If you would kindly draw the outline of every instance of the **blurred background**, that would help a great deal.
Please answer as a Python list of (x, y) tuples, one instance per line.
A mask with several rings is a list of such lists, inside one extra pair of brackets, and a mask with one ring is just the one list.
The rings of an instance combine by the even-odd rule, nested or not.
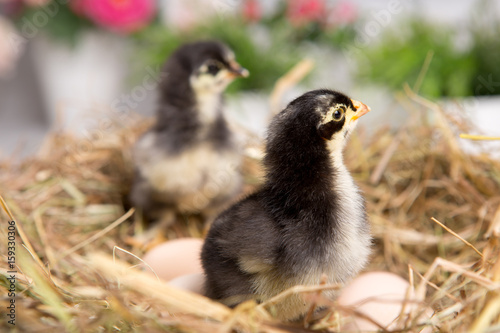
[(405, 84), (423, 96), (441, 103), (452, 110), (464, 110), (479, 134), (500, 135), (500, 2), (480, 0), (451, 1), (358, 0), (54, 0), (0, 0), (0, 158), (17, 159), (35, 153), (47, 134), (59, 130), (68, 130), (78, 135), (89, 135), (89, 128), (105, 128), (106, 122), (126, 119), (132, 112), (150, 116), (155, 113), (156, 87), (160, 67), (173, 49), (186, 42), (199, 39), (220, 39), (232, 47), (239, 62), (251, 72), (250, 78), (235, 81), (228, 89), (227, 102), (229, 117), (262, 136), (268, 119), (269, 95), (275, 82), (302, 59), (312, 59), (316, 67), (299, 85), (287, 93), (283, 104), (309, 89), (325, 87), (341, 90), (371, 106), (373, 111), (363, 123), (370, 133), (384, 126), (396, 128), (408, 119), (408, 113), (399, 101)]

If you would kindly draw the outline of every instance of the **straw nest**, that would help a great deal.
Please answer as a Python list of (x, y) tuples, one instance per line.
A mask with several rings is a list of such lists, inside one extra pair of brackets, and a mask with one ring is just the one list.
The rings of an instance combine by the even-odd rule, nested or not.
[[(16, 251), (16, 331), (21, 332), (230, 332), (337, 331), (343, 321), (356, 314), (356, 309), (342, 307), (333, 301), (328, 302), (329, 309), (323, 317), (310, 319), (305, 323), (281, 323), (272, 318), (272, 304), (245, 303), (233, 310), (197, 295), (175, 289), (145, 272), (140, 257), (157, 242), (185, 236), (202, 237), (205, 229), (204, 222), (194, 216), (186, 216), (151, 241), (141, 241), (145, 230), (134, 216), (133, 209), (123, 208), (131, 176), (130, 147), (138, 135), (149, 125), (149, 121), (132, 116), (123, 124), (110, 124), (106, 131), (94, 133), (91, 139), (78, 139), (66, 134), (51, 135), (38, 156), (15, 165), (5, 161), (0, 163), (0, 191), (12, 216), (2, 212), (2, 245), (7, 236), (6, 220), (15, 219), (19, 232)], [(403, 102), (416, 112), (413, 121), (397, 132), (381, 131), (368, 140), (361, 132), (352, 137), (346, 153), (346, 162), (365, 194), (375, 242), (373, 258), (367, 270), (387, 270), (407, 278), (418, 297), (417, 307), (399, 319), (397, 331), (417, 332), (425, 327), (444, 332), (500, 332), (500, 264), (498, 260), (500, 228), (500, 163), (485, 156), (468, 156), (461, 152), (456, 134), (460, 123), (445, 115), (437, 105), (411, 94)], [(249, 192), (262, 176), (257, 150), (261, 150), (261, 142), (248, 147), (243, 170)], [(6, 247), (2, 246), (1, 290), (0, 309), (9, 305)], [(319, 302), (316, 291), (332, 286), (304, 287), (298, 286), (289, 292), (301, 293), (313, 304)], [(429, 306), (435, 312), (431, 319), (417, 320), (420, 310)], [(433, 125), (425, 125), (419, 112), (430, 111), (436, 120)], [(4, 317), (0, 322), (1, 331), (12, 328)]]

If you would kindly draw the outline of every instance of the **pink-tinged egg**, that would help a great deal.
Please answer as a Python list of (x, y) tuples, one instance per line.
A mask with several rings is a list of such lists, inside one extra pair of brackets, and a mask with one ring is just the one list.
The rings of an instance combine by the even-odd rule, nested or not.
[(161, 279), (168, 281), (176, 278), (180, 276), (199, 273), (203, 273), (200, 256), (203, 243), (203, 239), (193, 238), (181, 238), (162, 243), (146, 253), (143, 259)]
[[(339, 305), (353, 308), (357, 311), (369, 317), (385, 328), (390, 329), (395, 329), (398, 323), (398, 319), (405, 301), (409, 284), (406, 280), (394, 274), (386, 272), (371, 272), (360, 275), (356, 278), (343, 289), (338, 299)], [(342, 328), (347, 331), (376, 331), (380, 327), (369, 321), (353, 315), (352, 320)], [(410, 302), (406, 301), (405, 309), (405, 313), (409, 313), (410, 311), (418, 306), (413, 293), (409, 293)], [(433, 311), (427, 308), (424, 314), (418, 319), (430, 318)], [(426, 329), (421, 332), (430, 332), (430, 328)]]
[(181, 276), (169, 281), (168, 284), (177, 288), (189, 291), (195, 293), (199, 294), (203, 294), (203, 290), (205, 281), (205, 276), (201, 273), (190, 274)]

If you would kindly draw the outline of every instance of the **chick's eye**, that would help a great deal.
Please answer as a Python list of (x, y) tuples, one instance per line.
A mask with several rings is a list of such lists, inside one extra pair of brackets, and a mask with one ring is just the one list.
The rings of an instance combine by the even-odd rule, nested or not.
[(219, 66), (218, 66), (215, 64), (209, 64), (207, 67), (207, 73), (214, 75), (216, 75), (217, 74), (219, 70)]
[(333, 113), (333, 118), (335, 121), (339, 121), (343, 118), (344, 114), (344, 108), (338, 108), (340, 109), (336, 109)]

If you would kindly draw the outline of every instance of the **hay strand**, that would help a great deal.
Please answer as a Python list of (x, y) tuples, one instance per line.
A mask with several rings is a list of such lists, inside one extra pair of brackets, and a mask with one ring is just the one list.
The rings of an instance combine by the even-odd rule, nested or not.
[(460, 134), (460, 138), (465, 139), (477, 141), (500, 140), (500, 137), (487, 136), (479, 135), (474, 135), (462, 133)]
[(57, 259), (60, 260), (65, 257), (77, 251), (91, 243), (100, 238), (119, 225), (125, 221), (133, 215), (136, 209), (131, 208), (128, 212), (105, 228), (86, 240), (74, 246), (61, 254)]
[(456, 233), (445, 225), (433, 217), (431, 217), (431, 220), (438, 224), (440, 226), (448, 232), (450, 233), (461, 241), (469, 247), (473, 249), (481, 258), (484, 258), (484, 256), (476, 247)]
[(0, 196), (0, 206), (1, 204), (3, 210), (8, 216), (11, 222), (12, 221), (16, 221), (16, 229), (19, 235), (20, 236), (24, 246), (25, 246), (39, 266), (40, 267), (45, 271), (44, 265), (36, 253), (36, 252), (33, 248), (29, 239), (23, 229), (22, 224), (18, 221), (20, 220), (15, 220), (14, 217), (5, 201), (1, 195)]
[[(133, 213), (124, 203), (133, 175), (130, 146), (152, 121), (130, 114), (130, 122), (117, 125), (89, 141), (60, 132), (50, 136), (44, 148), (47, 153), (22, 162), (14, 167), (8, 162), (0, 162), (0, 204), (10, 220), (15, 214), (21, 240), (24, 245), (16, 283), (19, 331), (58, 331), (111, 332), (115, 331), (172, 332), (285, 332), (340, 331), (349, 317), (363, 317), (356, 309), (343, 307), (318, 295), (325, 289), (339, 289), (339, 285), (295, 286), (265, 303), (248, 302), (231, 309), (198, 295), (175, 289), (137, 266), (146, 251), (159, 240), (202, 236), (206, 222), (195, 216), (178, 216), (171, 226), (155, 230), (156, 236), (138, 243), (139, 223), (130, 218)], [(415, 301), (404, 300), (404, 308), (415, 305), (410, 312), (402, 312), (394, 325), (401, 331), (420, 331), (423, 327), (450, 332), (493, 331), (498, 327), (500, 273), (500, 162), (486, 155), (470, 156), (461, 151), (457, 142), (459, 129), (436, 103), (422, 98), (407, 88), (407, 97), (400, 96), (400, 102), (417, 114), (430, 109), (438, 122), (431, 126), (418, 117), (395, 133), (381, 130), (369, 141), (362, 133), (354, 134), (345, 153), (345, 162), (364, 193), (374, 238), (373, 255), (367, 270), (386, 270), (408, 278), (416, 296)], [(299, 324), (281, 323), (272, 318), (272, 305), (295, 293), (301, 294), (311, 310), (318, 304), (327, 307), (323, 317), (308, 316)], [(245, 164), (243, 168), (246, 193), (259, 186), (263, 173), (261, 162), (263, 147), (261, 139), (246, 131), (251, 143), (243, 149)], [(435, 313), (431, 319), (419, 319), (424, 308), (431, 308)], [(6, 270), (0, 268), (0, 289), (6, 289)], [(10, 329), (0, 321), (0, 331)], [(376, 326), (376, 318), (365, 317)], [(120, 250), (128, 255), (117, 255)], [(6, 303), (0, 298), (0, 307)], [(389, 331), (379, 325), (380, 330)]]
[(277, 80), (271, 93), (270, 100), (270, 118), (276, 114), (281, 110), (281, 106), (283, 95), (290, 89), (302, 80), (306, 76), (311, 72), (314, 67), (314, 61), (310, 59), (303, 59), (293, 67), (283, 76)]

